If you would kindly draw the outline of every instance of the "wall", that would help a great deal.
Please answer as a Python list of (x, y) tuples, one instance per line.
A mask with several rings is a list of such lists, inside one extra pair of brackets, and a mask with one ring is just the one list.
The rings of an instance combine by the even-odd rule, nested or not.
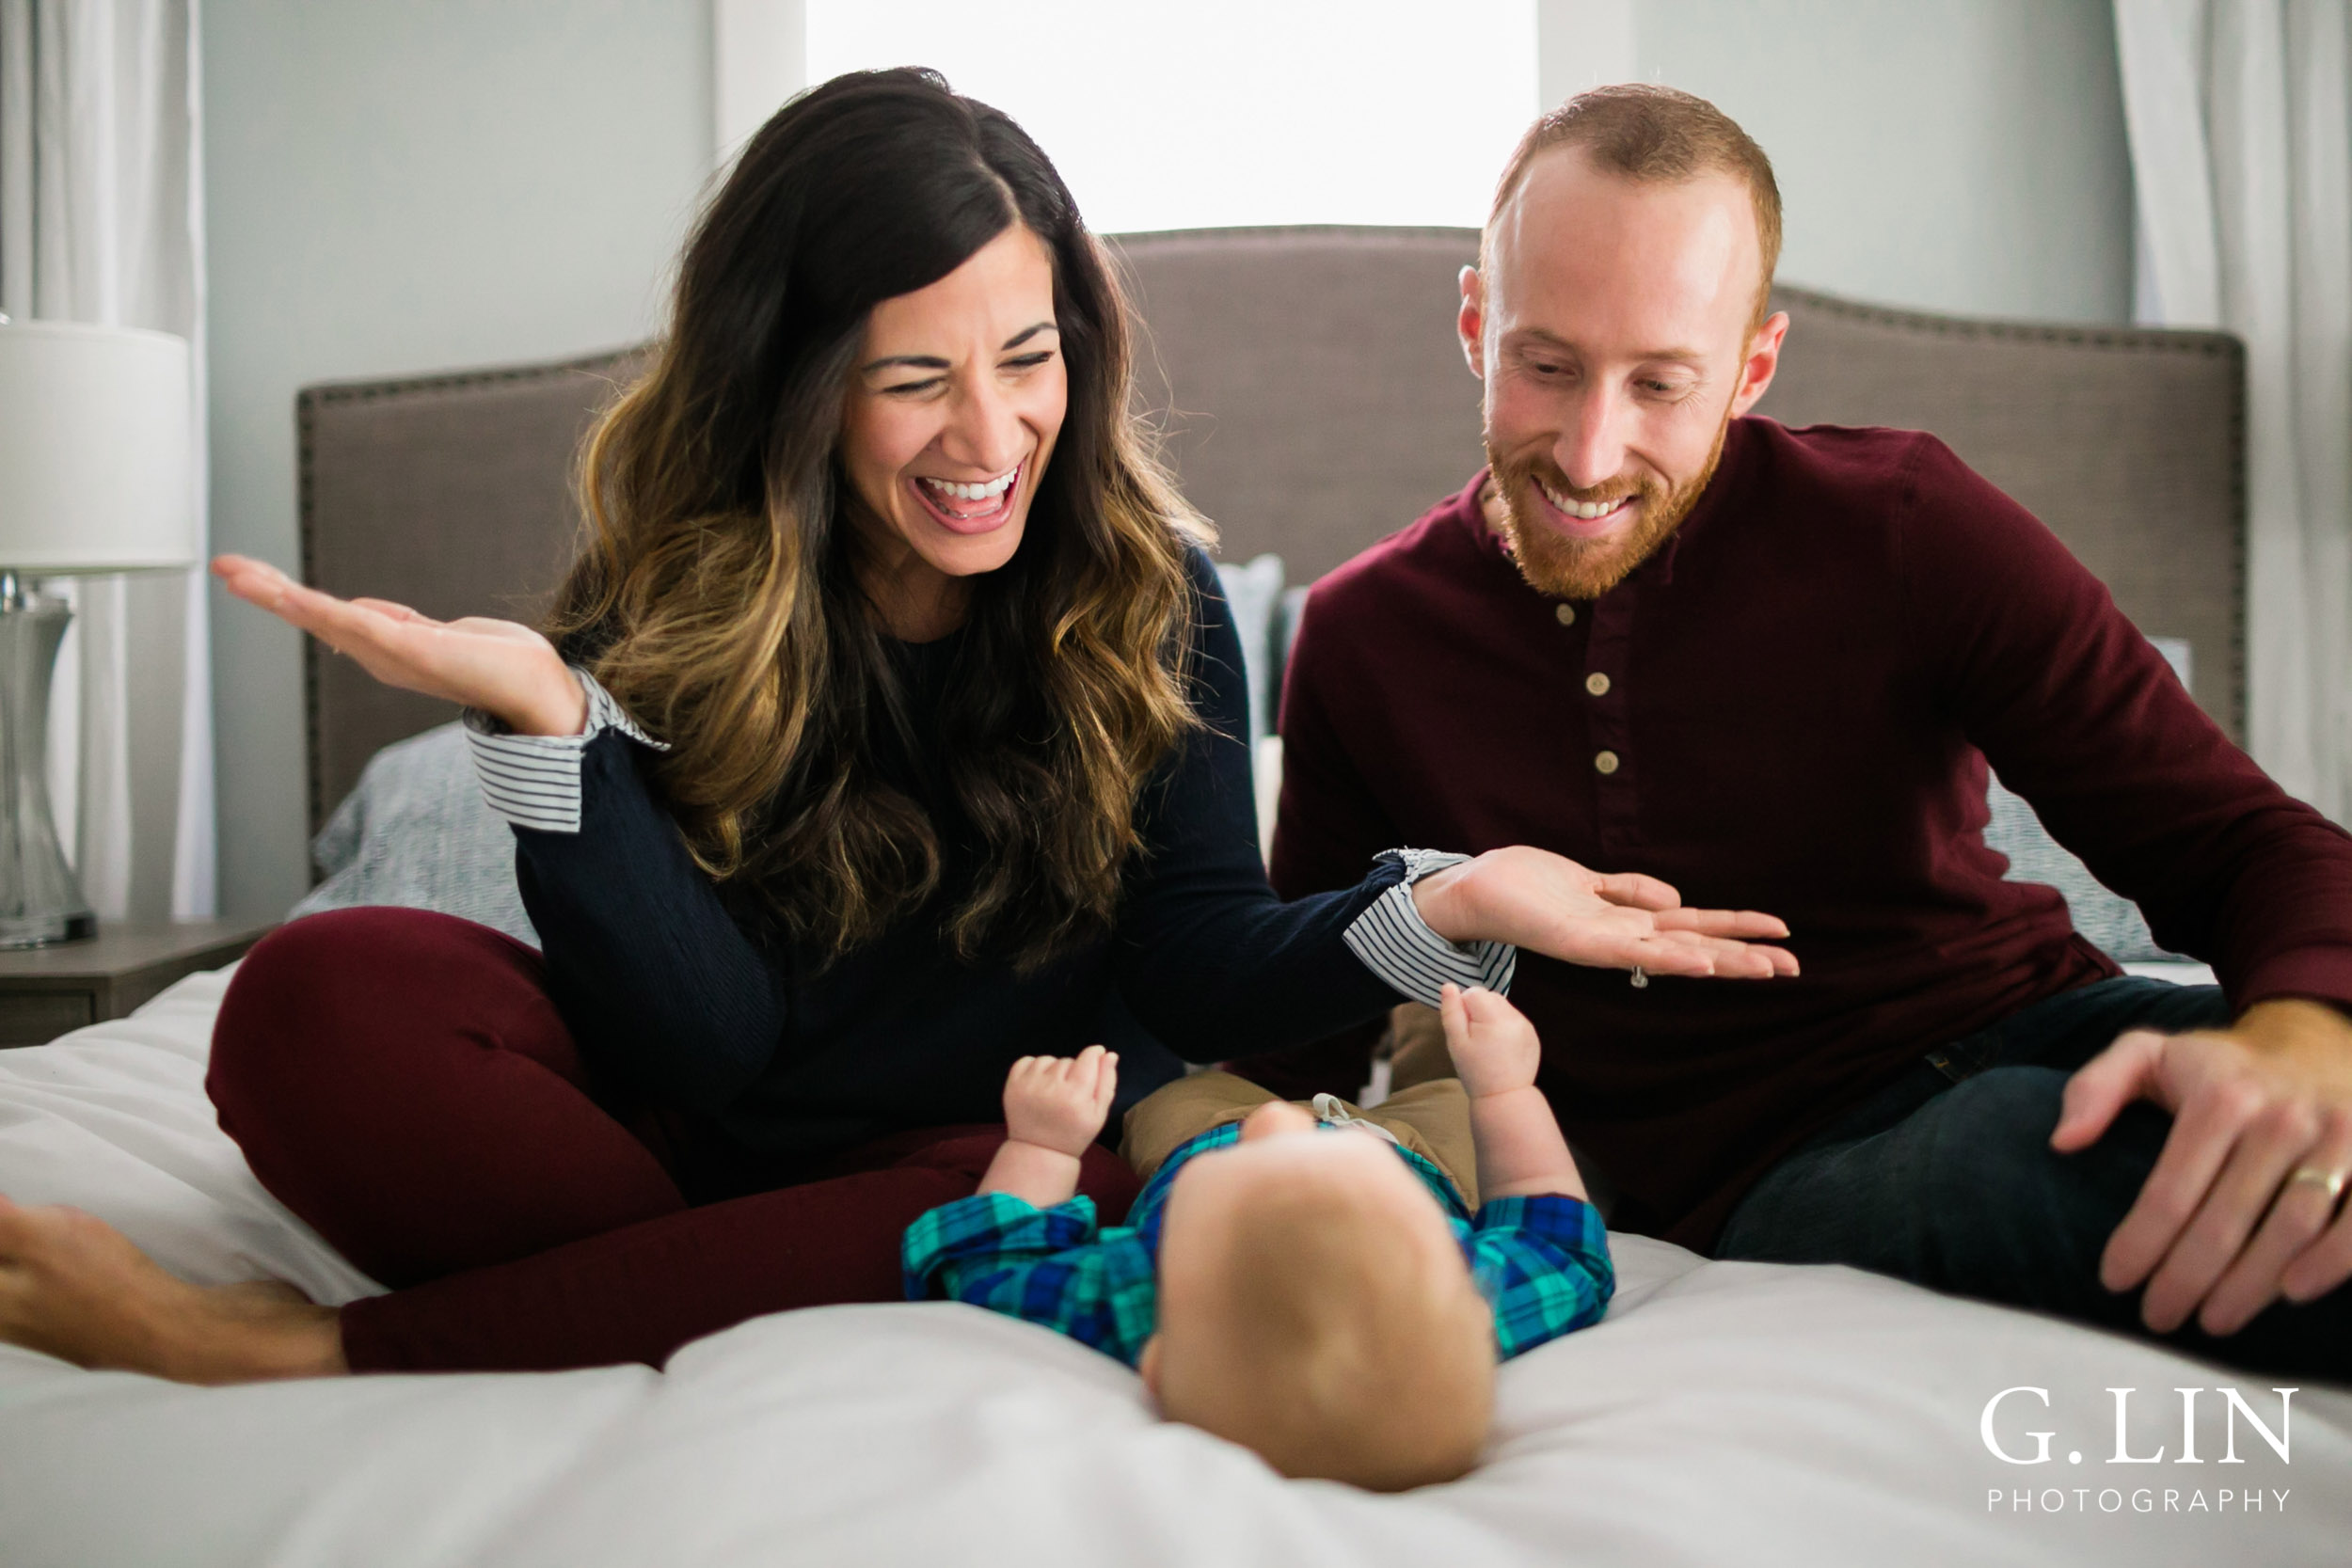
[[(215, 545), (294, 566), (296, 559), (293, 396), (306, 383), (588, 352), (644, 336), (657, 317), (662, 277), (713, 158), (712, 0), (406, 0), (399, 5), (205, 0), (204, 20)], [(2131, 193), (2108, 0), (1539, 0), (1547, 101), (1597, 80), (1632, 74), (1701, 92), (1741, 120), (1776, 161), (1788, 210), (1784, 277), (1862, 298), (1967, 313), (2099, 321), (2129, 319)], [(224, 912), (275, 915), (306, 886), (300, 662), (294, 634), (215, 594), (215, 659)], [(793, 0), (714, 0), (746, 36), (790, 26)]]
[[(304, 384), (590, 352), (644, 337), (657, 319), (662, 282), (712, 160), (711, 45), (708, 0), (404, 0), (399, 4), (318, 4), (296, 0), (207, 0), (202, 9), (209, 226), (214, 547), (297, 565), (294, 395)], [(302, 703), (297, 636), (214, 590), (223, 913), (275, 916), (307, 887)]]
[(1549, 105), (1598, 82), (1635, 79), (1666, 83), (1707, 97), (1741, 123), (1772, 158), (1785, 200), (1784, 279), (1868, 300), (1967, 314), (2105, 322), (2130, 320), (2133, 205), (2110, 0), (1539, 0), (1543, 99)]

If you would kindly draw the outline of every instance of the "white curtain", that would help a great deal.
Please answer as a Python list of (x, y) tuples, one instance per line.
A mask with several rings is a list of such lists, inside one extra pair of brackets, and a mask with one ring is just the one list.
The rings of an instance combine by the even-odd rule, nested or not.
[(2139, 316), (2153, 325), (2227, 328), (2248, 345), (2249, 557), (2249, 738), (2254, 754), (2285, 787), (2344, 822), (2352, 822), (2352, 0), (2114, 0), (2137, 212)]
[[(203, 243), (198, 0), (0, 0), (0, 310), (18, 319), (69, 320), (167, 331), (190, 340), (193, 349), (197, 515), (204, 516), (205, 389)], [(101, 918), (145, 920), (209, 915), (215, 909), (215, 815), (206, 604), (201, 573), (87, 578), (47, 585), (75, 604), (76, 619), (59, 660), (49, 749), (59, 834)]]

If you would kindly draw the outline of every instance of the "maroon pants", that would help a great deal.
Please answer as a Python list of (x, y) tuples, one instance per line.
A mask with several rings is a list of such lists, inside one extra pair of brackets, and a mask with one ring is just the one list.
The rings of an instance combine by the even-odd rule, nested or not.
[[(223, 1000), (206, 1085), (224, 1126), (263, 1185), (351, 1260), (394, 1290), (342, 1309), (343, 1350), (353, 1370), (550, 1370), (639, 1360), (656, 1366), (686, 1341), (763, 1313), (806, 1306), (900, 1299), (899, 1243), (904, 1227), (927, 1209), (970, 1195), (1003, 1137), (1001, 1125), (917, 1130), (884, 1138), (828, 1163), (809, 1180), (697, 1204), (715, 1168), (741, 1173), (743, 1157), (709, 1148), (684, 1118), (624, 1101), (587, 1071), (545, 990), (539, 955), (490, 929), (448, 916), (406, 910), (359, 909), (310, 916), (276, 931), (249, 953)], [(1099, 1146), (1082, 1161), (1081, 1188), (1114, 1220), (1136, 1194), (1133, 1173)]]

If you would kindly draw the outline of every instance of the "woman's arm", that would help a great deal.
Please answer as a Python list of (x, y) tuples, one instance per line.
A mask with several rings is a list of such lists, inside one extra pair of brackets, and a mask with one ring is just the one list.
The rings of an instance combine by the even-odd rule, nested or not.
[(548, 991), (588, 1059), (670, 1102), (713, 1114), (731, 1104), (771, 1064), (791, 1020), (789, 982), (737, 925), (648, 784), (652, 750), (615, 726), (587, 738), (577, 751), (577, 832), (534, 828), (515, 817), (519, 888), (547, 956)]
[(1146, 850), (1131, 879), (1119, 933), (1120, 985), (1139, 1022), (1188, 1060), (1214, 1060), (1324, 1037), (1377, 1015), (1402, 996), (1437, 1006), (1442, 983), (1507, 988), (1514, 942), (1568, 961), (1692, 974), (1794, 974), (1794, 958), (1738, 939), (1787, 934), (1769, 915), (1680, 910), (1673, 889), (1645, 877), (1597, 875), (1549, 852), (1524, 847), (1497, 850), (1448, 870), (1450, 857), (1414, 853), (1384, 858), (1357, 887), (1281, 903), (1267, 884), (1257, 841), (1240, 644), (1206, 555), (1195, 551), (1191, 562), (1199, 611), (1189, 674), (1193, 703), (1206, 724), (1187, 736), (1147, 790), (1141, 814)]
[(1283, 904), (1268, 886), (1259, 848), (1247, 716), (1247, 689), (1240, 643), (1209, 559), (1197, 549), (1189, 561), (1198, 610), (1187, 676), (1189, 696), (1204, 725), (1187, 734), (1146, 786), (1137, 813), (1145, 847), (1131, 869), (1115, 944), (1120, 986), (1138, 1022), (1178, 1054), (1193, 1061), (1212, 1061), (1322, 1037), (1393, 1006), (1398, 995), (1348, 948), (1343, 938), (1350, 924), (1406, 872), (1401, 863), (1379, 865), (1359, 886)]
[(679, 1104), (713, 1112), (730, 1102), (769, 1063), (788, 1019), (787, 984), (731, 919), (642, 774), (650, 752), (601, 691), (568, 669), (545, 637), (518, 624), (475, 617), (444, 624), (386, 600), (342, 600), (294, 582), (264, 562), (225, 555), (213, 564), (228, 590), (325, 641), (387, 684), (442, 698), (495, 720), (509, 735), (474, 748), (486, 796), (516, 832), (521, 895), (545, 945), (549, 991), (588, 1058)]

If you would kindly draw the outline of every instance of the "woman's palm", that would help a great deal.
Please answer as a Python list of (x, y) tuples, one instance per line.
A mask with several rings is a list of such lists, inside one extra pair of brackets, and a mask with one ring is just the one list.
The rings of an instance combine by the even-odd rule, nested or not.
[(294, 582), (272, 565), (246, 558), (223, 555), (212, 566), (231, 594), (272, 612), (355, 660), (379, 682), (486, 711), (523, 734), (577, 735), (585, 720), (585, 697), (551, 644), (532, 627), (481, 616), (441, 623), (405, 606), (374, 599), (343, 600)]

